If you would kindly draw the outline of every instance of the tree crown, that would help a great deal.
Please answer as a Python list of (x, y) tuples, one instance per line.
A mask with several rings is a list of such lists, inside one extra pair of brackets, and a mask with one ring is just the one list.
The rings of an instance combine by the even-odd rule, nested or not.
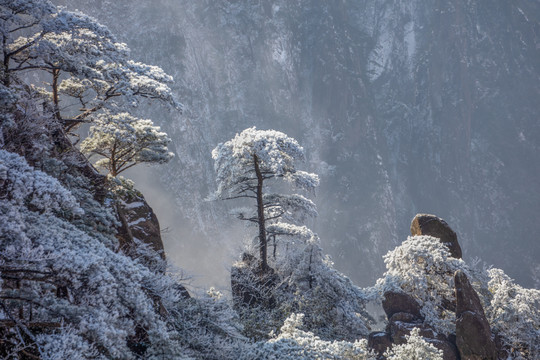
[(166, 133), (160, 131), (159, 126), (154, 126), (151, 120), (135, 118), (128, 113), (113, 114), (103, 113), (98, 115), (94, 125), (90, 129), (90, 135), (81, 143), (81, 152), (92, 155), (98, 155), (103, 157), (96, 162), (96, 166), (106, 169), (114, 176), (139, 163), (166, 163), (175, 155), (167, 150), (167, 145), (170, 141)]
[(295, 160), (303, 160), (305, 157), (303, 149), (296, 140), (279, 131), (271, 130), (258, 130), (253, 127), (245, 130), (235, 136), (232, 140), (220, 144), (212, 151), (212, 156), (215, 161), (215, 167), (217, 174), (218, 188), (215, 194), (217, 198), (226, 198), (234, 194), (244, 193), (246, 188), (254, 186), (257, 181), (255, 174), (255, 159), (257, 160), (260, 171), (264, 179), (282, 177), (287, 181), (293, 183), (296, 187), (307, 190), (312, 190), (319, 184), (318, 175), (296, 170)]

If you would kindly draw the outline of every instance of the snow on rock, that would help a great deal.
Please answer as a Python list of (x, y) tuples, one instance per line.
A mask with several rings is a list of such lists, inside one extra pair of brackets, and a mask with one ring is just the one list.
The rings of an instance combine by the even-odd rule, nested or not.
[(153, 210), (148, 204), (141, 193), (134, 188), (134, 183), (123, 178), (117, 178), (109, 177), (110, 181), (116, 185), (113, 190), (116, 196), (116, 206), (121, 225), (119, 231), (119, 235), (121, 246), (133, 247), (137, 239), (144, 244), (151, 246), (152, 249), (160, 253), (163, 258), (165, 257), (163, 241), (162, 241), (159, 221)]

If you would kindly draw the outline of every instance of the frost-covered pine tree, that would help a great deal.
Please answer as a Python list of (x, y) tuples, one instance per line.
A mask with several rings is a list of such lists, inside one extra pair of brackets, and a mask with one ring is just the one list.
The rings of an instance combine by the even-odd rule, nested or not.
[[(143, 98), (161, 101), (179, 109), (181, 105), (175, 100), (168, 85), (173, 79), (160, 68), (129, 60), (129, 50), (125, 44), (117, 41), (109, 29), (87, 15), (58, 8), (47, 0), (18, 1), (0, 0), (0, 33), (2, 37), (3, 57), (1, 74), (3, 83), (7, 86), (16, 79), (15, 75), (31, 72), (48, 73), (50, 77), (49, 90), (41, 89), (52, 100), (55, 115), (64, 125), (68, 132), (82, 122), (92, 122), (98, 113), (105, 110), (114, 113), (126, 112)], [(66, 105), (61, 105), (62, 97), (77, 101), (75, 106), (72, 101), (65, 101)]]
[[(221, 199), (232, 199), (243, 198), (252, 199), (255, 209), (240, 209), (235, 211), (239, 218), (256, 224), (259, 230), (258, 243), (261, 261), (257, 266), (251, 256), (244, 254), (243, 260), (233, 267), (232, 280), (237, 306), (248, 337), (263, 338), (272, 330), (278, 331), (287, 315), (293, 312), (305, 314), (303, 328), (326, 340), (353, 340), (367, 335), (372, 318), (365, 312), (365, 305), (369, 300), (367, 293), (357, 287), (345, 276), (334, 269), (331, 261), (323, 254), (318, 236), (303, 224), (307, 218), (317, 216), (316, 205), (303, 195), (275, 193), (270, 190), (282, 184), (278, 180), (282, 179), (304, 190), (312, 190), (319, 184), (317, 175), (297, 170), (294, 161), (304, 159), (303, 150), (295, 140), (280, 132), (271, 130), (265, 131), (248, 128), (230, 141), (219, 145), (213, 152), (218, 178), (218, 189), (215, 196)], [(268, 276), (263, 276), (269, 262), (271, 268)], [(280, 238), (289, 240), (283, 244), (276, 243)]]
[[(269, 183), (282, 179), (300, 189), (311, 191), (318, 185), (319, 181), (317, 174), (296, 170), (295, 162), (304, 159), (304, 151), (297, 141), (283, 133), (273, 130), (258, 130), (254, 127), (245, 130), (235, 136), (232, 140), (219, 144), (212, 152), (217, 174), (218, 188), (213, 197), (217, 199), (232, 199), (245, 198), (254, 200), (255, 210), (249, 208), (237, 210), (237, 218), (255, 223), (258, 227), (258, 246), (260, 254), (260, 265), (263, 272), (268, 271), (268, 244), (270, 236), (274, 241), (279, 236), (299, 236), (307, 240), (314, 235), (307, 227), (298, 224), (306, 217), (316, 215), (315, 206), (312, 201), (301, 195), (297, 194), (287, 195), (268, 192)], [(276, 246), (274, 242), (274, 251)]]
[(116, 176), (122, 172), (140, 163), (166, 163), (173, 157), (173, 153), (167, 151), (167, 145), (170, 141), (166, 133), (160, 131), (159, 127), (153, 125), (152, 121), (135, 118), (128, 113), (112, 114), (104, 113), (99, 115), (94, 125), (90, 127), (89, 136), (81, 143), (81, 152), (91, 155), (97, 155), (101, 157), (94, 165), (106, 169), (112, 176)]

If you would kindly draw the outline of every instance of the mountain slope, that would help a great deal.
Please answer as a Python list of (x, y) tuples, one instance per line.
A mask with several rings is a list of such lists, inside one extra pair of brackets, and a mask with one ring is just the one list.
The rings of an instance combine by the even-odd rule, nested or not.
[(401, 238), (415, 212), (433, 212), (447, 219), (455, 227), (467, 250), (465, 257), (478, 257), (505, 269), (524, 284), (538, 286), (537, 269), (540, 250), (536, 235), (540, 229), (534, 218), (540, 204), (540, 194), (535, 190), (540, 181), (538, 104), (540, 5), (527, 1), (483, 3), (459, 0), (422, 2), (348, 1), (195, 2), (162, 0), (134, 5), (126, 1), (101, 1), (101, 10), (92, 4), (69, 2), (99, 17), (124, 38), (142, 59), (158, 64), (176, 77), (178, 94), (187, 105), (183, 119), (168, 119), (165, 113), (162, 125), (173, 138), (177, 157), (161, 176), (166, 189), (175, 194), (178, 212), (185, 219), (180, 227), (199, 229), (179, 240), (196, 250), (195, 241), (218, 248), (225, 246), (213, 240), (217, 230), (230, 220), (220, 214), (223, 204), (208, 204), (201, 200), (215, 187), (210, 151), (216, 144), (253, 125), (261, 129), (274, 128), (297, 138), (306, 148), (312, 170), (321, 174), (321, 187), (316, 200), (321, 211), (316, 229), (339, 267), (360, 283), (370, 283), (383, 268), (379, 258)]

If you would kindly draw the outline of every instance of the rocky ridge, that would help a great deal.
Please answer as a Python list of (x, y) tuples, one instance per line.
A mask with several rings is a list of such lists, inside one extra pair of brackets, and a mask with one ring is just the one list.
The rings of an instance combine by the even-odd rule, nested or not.
[[(412, 296), (403, 292), (389, 291), (383, 294), (382, 305), (387, 318), (387, 324), (384, 331), (370, 333), (368, 340), (369, 347), (376, 351), (379, 359), (385, 359), (384, 352), (394, 344), (402, 344), (406, 342), (406, 337), (415, 328), (419, 328), (421, 336), (438, 349), (442, 350), (444, 360), (489, 360), (506, 359), (509, 354), (500, 342), (495, 342), (497, 335), (493, 333), (486, 318), (482, 304), (478, 295), (464, 272), (459, 270), (454, 274), (455, 292), (455, 301), (449, 299), (442, 305), (456, 314), (455, 332), (447, 335), (441, 334), (430, 326), (425, 324), (420, 305)], [(439, 238), (441, 242), (447, 246), (454, 257), (461, 257), (461, 249), (455, 233), (444, 220), (433, 215), (423, 214), (417, 214), (411, 224), (411, 235), (428, 235)]]

